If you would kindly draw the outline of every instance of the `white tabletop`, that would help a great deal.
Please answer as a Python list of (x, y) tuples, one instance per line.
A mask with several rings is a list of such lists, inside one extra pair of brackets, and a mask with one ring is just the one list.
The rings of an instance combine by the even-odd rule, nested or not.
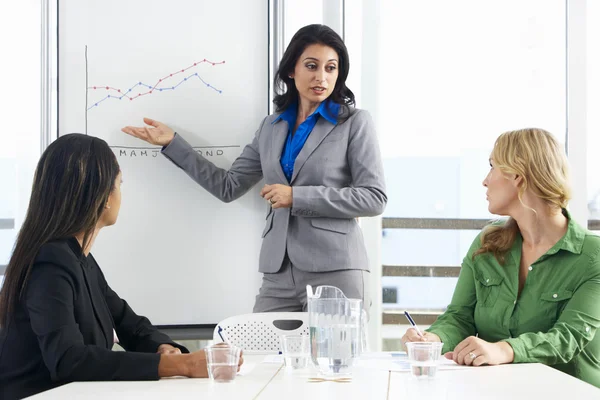
[(218, 383), (208, 379), (172, 378), (166, 378), (156, 381), (120, 381), (98, 382), (74, 382), (39, 394), (29, 398), (36, 399), (111, 399), (115, 400), (128, 399), (166, 399), (170, 400), (195, 398), (200, 399), (254, 399), (276, 374), (282, 368), (282, 364), (268, 363), (261, 363), (266, 356), (244, 355), (245, 364), (234, 381), (229, 383)]
[(545, 365), (539, 364), (506, 364), (508, 365), (481, 367), (471, 367), (466, 369), (446, 370), (439, 371), (435, 380), (429, 381), (418, 381), (410, 378), (409, 373), (390, 372), (390, 382), (389, 399), (404, 399), (409, 397), (417, 399), (445, 399), (449, 400), (482, 399), (526, 399), (530, 400), (537, 399), (543, 400), (552, 399), (600, 399), (600, 389)]
[(600, 399), (600, 389), (541, 364), (524, 364), (439, 370), (436, 379), (421, 381), (411, 378), (408, 372), (389, 371), (390, 361), (383, 358), (357, 364), (350, 382), (312, 382), (308, 379), (319, 376), (314, 369), (291, 370), (278, 363), (265, 362), (265, 356), (247, 355), (245, 364), (239, 376), (232, 383), (218, 383), (205, 379), (174, 378), (140, 382), (80, 382), (68, 384), (32, 397), (36, 399), (111, 399), (187, 399), (191, 398), (214, 399), (283, 399), (289, 400), (338, 399), (397, 399), (412, 398), (421, 400), (433, 398), (440, 399), (555, 399), (559, 398)]

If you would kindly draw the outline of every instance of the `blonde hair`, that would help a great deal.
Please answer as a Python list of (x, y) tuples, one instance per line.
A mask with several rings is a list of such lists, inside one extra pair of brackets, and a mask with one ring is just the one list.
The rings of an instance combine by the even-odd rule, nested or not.
[[(522, 177), (522, 182), (518, 189), (518, 198), (525, 207), (529, 207), (523, 203), (522, 196), (528, 189), (547, 204), (551, 210), (560, 211), (566, 207), (571, 197), (568, 163), (564, 150), (555, 138), (549, 132), (534, 127), (502, 133), (496, 141), (491, 156), (495, 167), (505, 174), (514, 174)], [(481, 237), (481, 246), (472, 256), (489, 252), (493, 254), (502, 265), (505, 261), (505, 254), (511, 247), (519, 231), (518, 225), (512, 217), (504, 225), (490, 225), (484, 228)], [(537, 214), (536, 210), (530, 209)]]

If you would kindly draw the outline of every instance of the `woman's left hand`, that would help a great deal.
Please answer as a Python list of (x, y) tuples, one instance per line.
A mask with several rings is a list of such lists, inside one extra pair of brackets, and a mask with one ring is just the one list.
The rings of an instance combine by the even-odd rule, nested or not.
[(458, 344), (455, 348), (453, 352), (449, 352), (445, 354), (446, 358), (455, 360), (456, 364), (477, 366), (486, 365), (496, 365), (510, 363), (514, 360), (514, 353), (512, 347), (507, 342), (490, 343), (474, 336), (470, 336)]
[(180, 349), (169, 344), (161, 344), (158, 348), (157, 353), (160, 354), (182, 354)]
[(292, 187), (280, 184), (274, 184), (272, 185), (266, 185), (261, 189), (260, 195), (266, 200), (270, 202), (272, 208), (291, 208), (293, 201)]

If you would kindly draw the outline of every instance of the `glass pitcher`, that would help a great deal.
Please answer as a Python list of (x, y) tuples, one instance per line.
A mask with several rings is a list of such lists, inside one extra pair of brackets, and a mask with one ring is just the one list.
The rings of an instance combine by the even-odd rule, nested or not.
[(359, 357), (363, 346), (363, 322), (365, 318), (361, 299), (348, 299), (339, 288), (332, 286), (318, 286), (313, 295), (311, 286), (307, 284), (307, 295), (310, 336), (311, 357), (314, 364), (323, 375), (337, 375), (350, 374), (354, 360)]

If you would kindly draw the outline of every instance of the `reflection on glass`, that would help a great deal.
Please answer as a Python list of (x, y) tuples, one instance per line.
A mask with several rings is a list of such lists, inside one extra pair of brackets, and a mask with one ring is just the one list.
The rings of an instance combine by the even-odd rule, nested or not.
[(587, 142), (587, 147), (589, 150), (587, 156), (587, 184), (589, 219), (600, 220), (600, 157), (598, 157), (598, 152), (600, 148), (600, 116), (597, 111), (600, 107), (600, 27), (596, 22), (600, 17), (600, 2), (596, 1), (590, 1), (586, 3), (587, 29), (587, 78)]
[[(491, 220), (497, 217), (489, 214), (482, 182), (489, 170), (488, 159), (496, 137), (504, 131), (534, 126), (546, 129), (565, 142), (566, 54), (565, 0), (510, 0), (490, 2), (475, 0), (432, 0), (425, 2), (398, 0), (381, 3), (381, 59), (377, 61), (381, 78), (379, 121), (378, 131), (383, 154), (389, 202), (383, 217), (402, 218), (450, 218)], [(478, 231), (389, 229), (383, 232), (383, 264), (459, 266)], [(411, 278), (383, 277), (383, 286), (397, 288), (396, 308), (413, 307), (418, 309), (444, 307), (449, 303), (456, 278)], [(595, 51), (600, 55), (600, 47), (596, 38)], [(600, 170), (600, 158), (594, 157), (598, 164), (596, 170)]]
[(395, 303), (383, 303), (383, 310), (390, 309), (429, 311), (440, 311), (445, 310), (451, 299), (458, 278), (430, 277), (382, 277), (382, 285), (389, 289), (395, 288), (397, 294)]

